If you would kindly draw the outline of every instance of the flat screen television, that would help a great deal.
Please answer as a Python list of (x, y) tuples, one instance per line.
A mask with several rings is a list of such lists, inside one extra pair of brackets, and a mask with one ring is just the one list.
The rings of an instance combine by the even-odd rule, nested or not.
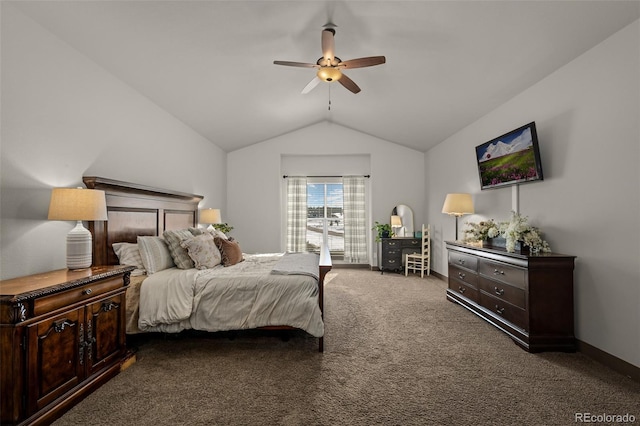
[(480, 145), (475, 148), (480, 181), (482, 190), (502, 187), (517, 184), (543, 180), (543, 175), (541, 163), (535, 121), (525, 125)]

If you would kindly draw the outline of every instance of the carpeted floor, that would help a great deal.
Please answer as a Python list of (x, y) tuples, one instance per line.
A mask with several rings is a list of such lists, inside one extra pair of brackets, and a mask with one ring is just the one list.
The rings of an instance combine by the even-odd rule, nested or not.
[(200, 334), (166, 338), (156, 336), (140, 340), (137, 362), (92, 394), (57, 421), (55, 425), (388, 425), (568, 425), (576, 423), (576, 416), (631, 414), (640, 425), (640, 384), (616, 373), (580, 354), (552, 353), (530, 354), (517, 347), (507, 336), (460, 306), (445, 300), (446, 283), (437, 279), (378, 273), (362, 269), (335, 269), (329, 273), (325, 294), (325, 353), (317, 353), (317, 340), (299, 332), (293, 333), (287, 342), (274, 333), (254, 332), (239, 333), (233, 340), (226, 334)]

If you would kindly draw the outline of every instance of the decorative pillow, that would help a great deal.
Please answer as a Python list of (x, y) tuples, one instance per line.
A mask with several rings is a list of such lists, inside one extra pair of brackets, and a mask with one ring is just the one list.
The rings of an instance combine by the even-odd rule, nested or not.
[(121, 265), (129, 265), (137, 267), (131, 273), (132, 276), (144, 275), (146, 272), (143, 265), (140, 252), (137, 244), (131, 243), (126, 243), (116, 243), (112, 244), (115, 253), (118, 258)]
[(221, 254), (214, 241), (212, 235), (206, 233), (182, 241), (181, 246), (188, 251), (189, 256), (193, 261), (197, 269), (207, 269), (215, 267), (221, 263)]
[(214, 228), (210, 230), (209, 229), (197, 228), (189, 228), (189, 231), (195, 236), (200, 235), (204, 233), (208, 233), (212, 235), (213, 237), (217, 237), (225, 239), (229, 238), (221, 231)]
[(138, 236), (137, 240), (142, 261), (148, 276), (156, 272), (173, 267), (175, 266), (167, 245), (165, 241), (162, 237), (154, 236)]
[(237, 241), (216, 237), (214, 239), (216, 245), (220, 251), (222, 255), (222, 262), (223, 266), (231, 266), (243, 261), (244, 260), (242, 252), (240, 247)]
[(192, 235), (195, 236), (201, 235), (206, 232), (206, 230), (202, 228), (199, 228), (191, 227), (187, 229), (190, 231)]
[(164, 231), (163, 235), (174, 263), (180, 269), (189, 269), (194, 268), (194, 263), (190, 257), (186, 249), (181, 246), (181, 242), (187, 239), (193, 238), (194, 235), (187, 228), (182, 230), (170, 230)]

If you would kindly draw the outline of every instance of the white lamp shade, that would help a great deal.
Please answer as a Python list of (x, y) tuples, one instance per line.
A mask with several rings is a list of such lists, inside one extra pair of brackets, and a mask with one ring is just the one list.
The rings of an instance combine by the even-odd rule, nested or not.
[(107, 213), (105, 192), (101, 190), (86, 189), (80, 188), (54, 188), (52, 191), (48, 215), (48, 220), (77, 220), (83, 221), (107, 220)]
[(444, 213), (456, 216), (461, 216), (465, 214), (474, 214), (474, 207), (472, 198), (470, 194), (464, 193), (452, 193), (447, 195), (442, 209), (442, 213)]
[(401, 227), (402, 225), (402, 221), (400, 216), (396, 215), (392, 215), (391, 218), (391, 227)]
[(215, 224), (222, 223), (220, 209), (215, 209), (209, 208), (211, 209), (200, 210), (200, 223), (205, 224)]

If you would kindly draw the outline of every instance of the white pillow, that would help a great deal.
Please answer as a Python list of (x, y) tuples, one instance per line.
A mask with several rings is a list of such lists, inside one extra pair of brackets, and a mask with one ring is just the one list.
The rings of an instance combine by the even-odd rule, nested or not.
[(188, 254), (193, 261), (197, 269), (207, 269), (212, 268), (220, 264), (222, 259), (221, 253), (215, 243), (212, 234), (205, 233), (182, 241), (181, 246), (187, 250)]
[(140, 252), (137, 244), (131, 243), (114, 243), (112, 246), (117, 257), (118, 257), (120, 265), (128, 265), (135, 266), (135, 269), (131, 273), (132, 276), (144, 275), (146, 272), (143, 265)]
[(214, 229), (209, 231), (214, 237), (218, 237), (223, 239), (228, 240), (228, 236), (226, 234), (219, 230), (214, 228)]
[(208, 229), (200, 228), (189, 228), (189, 231), (195, 236), (201, 235), (205, 233), (209, 233), (210, 234), (214, 237), (220, 237), (218, 238), (228, 239), (227, 235), (221, 231), (215, 228)]
[(137, 240), (142, 261), (148, 276), (156, 272), (173, 267), (176, 266), (175, 265), (165, 240), (161, 237), (155, 236), (138, 236)]

